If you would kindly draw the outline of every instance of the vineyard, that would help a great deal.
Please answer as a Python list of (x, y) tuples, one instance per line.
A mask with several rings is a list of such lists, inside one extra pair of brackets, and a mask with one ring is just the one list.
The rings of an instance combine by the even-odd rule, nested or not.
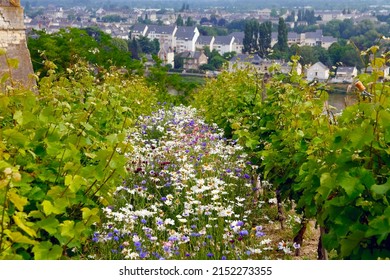
[[(336, 114), (328, 104), (327, 84), (309, 83), (297, 73), (281, 74), (277, 66), (268, 69), (272, 75), (262, 75), (248, 69), (222, 73), (195, 90), (186, 98), (171, 96), (161, 88), (161, 83), (151, 84), (143, 76), (113, 67), (98, 71), (81, 60), (60, 73), (53, 62), (44, 61), (45, 76), (39, 78), (37, 91), (17, 87), (7, 74), (2, 77), (0, 99), (0, 259), (74, 259), (190, 259), (194, 260), (217, 259), (385, 259), (390, 257), (390, 85), (389, 81), (382, 79), (382, 66), (390, 63), (390, 54), (375, 46), (361, 54), (368, 59), (374, 72), (358, 76), (364, 87), (351, 89), (359, 101)], [(314, 252), (303, 254), (309, 242), (315, 239)], [(297, 63), (298, 57), (292, 57), (292, 63)]]

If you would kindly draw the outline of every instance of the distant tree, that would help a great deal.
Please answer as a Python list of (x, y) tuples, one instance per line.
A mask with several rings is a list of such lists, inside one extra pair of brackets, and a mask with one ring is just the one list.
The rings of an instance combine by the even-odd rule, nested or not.
[(209, 22), (209, 19), (205, 17), (202, 17), (200, 21), (200, 23), (201, 25), (205, 23)]
[(112, 38), (112, 44), (116, 47), (121, 51), (124, 52), (128, 52), (129, 50), (128, 45), (126, 40), (119, 38)]
[(108, 16), (103, 16), (102, 19), (103, 22), (121, 22), (123, 20), (120, 15), (106, 15)]
[(272, 39), (271, 35), (272, 31), (272, 23), (269, 21), (265, 22), (264, 22), (259, 25), (259, 37), (258, 35), (259, 42), (258, 46), (259, 46), (258, 54), (262, 57), (263, 57), (267, 56), (271, 48), (271, 43)]
[(186, 24), (184, 25), (189, 26), (193, 26), (197, 23), (190, 17), (188, 17), (186, 21)]
[(184, 21), (181, 15), (182, 14), (179, 14), (176, 20), (176, 25), (179, 26), (183, 26), (184, 25)]
[(246, 23), (244, 33), (244, 38), (243, 43), (244, 47), (243, 51), (249, 53), (257, 53), (264, 58), (268, 53), (271, 47), (271, 42), (272, 24), (270, 21), (264, 22), (260, 24), (257, 20), (253, 19)]
[(141, 48), (140, 48), (139, 44), (135, 38), (133, 38), (130, 42), (129, 46), (129, 50), (133, 59), (140, 59)]
[(359, 69), (363, 68), (364, 64), (360, 56), (360, 51), (357, 49), (351, 44), (346, 40), (339, 40), (339, 42), (333, 44), (329, 47), (328, 52), (330, 58), (332, 63), (332, 65), (336, 65), (340, 63), (347, 66), (355, 66)]
[(243, 31), (245, 30), (245, 26), (248, 20), (246, 19), (242, 19), (238, 20), (234, 20), (228, 23), (226, 26), (228, 28), (229, 32), (238, 31)]
[(248, 21), (247, 21), (245, 25), (244, 34), (243, 44), (244, 46), (243, 51), (247, 53), (253, 53), (257, 52), (259, 48), (258, 44), (259, 30), (259, 23), (256, 19), (252, 19)]
[(43, 31), (33, 31), (38, 35), (28, 39), (28, 45), (33, 63), (34, 71), (39, 72), (45, 75), (46, 70), (41, 63), (42, 59), (40, 51), (44, 52), (43, 58), (54, 62), (57, 66), (58, 74), (75, 64), (82, 59), (91, 65), (108, 68), (114, 65), (118, 67), (125, 67), (129, 69), (137, 69), (141, 66), (139, 61), (132, 60), (129, 52), (125, 50), (126, 47), (116, 39), (96, 28), (92, 28), (81, 29), (73, 28), (61, 29), (58, 33), (48, 34)]
[(291, 13), (287, 16), (285, 21), (288, 22), (295, 22), (295, 11), (293, 11), (295, 10), (291, 11)]
[(287, 26), (283, 18), (281, 17), (279, 18), (278, 31), (278, 37), (277, 46), (278, 50), (283, 52), (288, 50), (288, 35)]
[(218, 25), (218, 20), (216, 16), (217, 15), (211, 15), (210, 17), (210, 21), (214, 26)]
[(140, 49), (141, 52), (145, 54), (156, 54), (159, 52), (160, 46), (159, 41), (156, 39), (151, 40), (147, 37), (145, 36), (141, 36), (137, 41), (139, 45)]
[(223, 27), (221, 26), (225, 26), (227, 23), (226, 19), (222, 18), (220, 20), (219, 18), (217, 25)]
[(270, 16), (273, 17), (277, 17), (278, 15), (278, 13), (276, 9), (274, 7), (271, 11)]
[(184, 65), (184, 60), (180, 55), (176, 54), (174, 57), (174, 68), (177, 69), (182, 69)]

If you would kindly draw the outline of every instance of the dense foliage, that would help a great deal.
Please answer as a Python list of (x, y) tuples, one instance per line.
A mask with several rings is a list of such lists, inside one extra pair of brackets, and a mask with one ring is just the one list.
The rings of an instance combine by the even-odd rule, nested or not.
[(111, 36), (96, 28), (76, 29), (78, 28), (70, 28), (66, 29), (62, 29), (58, 32), (53, 34), (48, 34), (43, 31), (33, 31), (33, 34), (29, 34), (28, 45), (33, 63), (34, 71), (40, 73), (44, 76), (47, 70), (42, 60), (48, 60), (55, 63), (59, 72), (65, 72), (66, 69), (74, 65), (81, 59), (86, 61), (95, 67), (95, 71), (99, 71), (103, 68), (107, 69), (111, 66), (121, 67), (130, 71), (135, 70), (142, 71), (142, 65), (140, 61), (131, 59), (131, 53), (127, 51), (127, 43), (123, 40), (122, 45), (119, 39), (113, 39)]
[(39, 81), (39, 93), (8, 87), (0, 94), (0, 151), (0, 259), (59, 259), (82, 255), (84, 247), (88, 242), (92, 233), (92, 226), (100, 220), (100, 208), (110, 202), (112, 192), (126, 173), (126, 159), (124, 154), (132, 149), (130, 145), (124, 141), (126, 136), (124, 129), (132, 125), (139, 115), (149, 111), (157, 103), (157, 95), (141, 78), (127, 78), (114, 69), (103, 73), (99, 79), (91, 74), (92, 69), (80, 62), (67, 69), (67, 74), (57, 74), (53, 62), (45, 61), (48, 75)]
[(373, 58), (370, 63), (374, 70), (373, 75), (363, 74), (359, 76), (362, 82), (369, 86), (369, 94), (356, 92), (359, 96), (359, 102), (345, 109), (337, 118), (324, 103), (327, 99), (326, 85), (310, 85), (294, 72), (288, 75), (276, 74), (271, 79), (261, 78), (246, 71), (238, 71), (220, 76), (217, 81), (211, 81), (194, 96), (196, 106), (204, 112), (207, 120), (215, 122), (225, 128), (227, 132), (248, 148), (248, 152), (259, 162), (261, 174), (272, 183), (280, 202), (296, 201), (295, 209), (303, 215), (304, 220), (314, 218), (323, 229), (322, 243), (334, 258), (369, 259), (383, 258), (389, 255), (389, 194), (389, 143), (388, 138), (390, 86), (388, 81), (379, 82), (382, 66), (389, 61), (389, 53), (380, 52), (376, 46), (367, 50), (362, 55)]

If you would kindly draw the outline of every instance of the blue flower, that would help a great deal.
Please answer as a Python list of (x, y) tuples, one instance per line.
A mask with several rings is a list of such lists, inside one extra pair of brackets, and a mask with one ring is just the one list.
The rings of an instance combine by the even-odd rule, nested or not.
[(207, 252), (207, 257), (211, 258), (212, 256), (213, 258), (214, 254), (210, 252), (208, 254)]
[(248, 231), (246, 230), (241, 230), (239, 233), (240, 236), (243, 236), (248, 235)]

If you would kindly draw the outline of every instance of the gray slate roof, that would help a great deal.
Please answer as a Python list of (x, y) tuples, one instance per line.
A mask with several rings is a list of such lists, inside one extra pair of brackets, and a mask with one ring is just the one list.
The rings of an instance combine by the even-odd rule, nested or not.
[(180, 40), (192, 40), (194, 36), (196, 27), (191, 27), (179, 26), (177, 29), (176, 34), (175, 34), (177, 39)]
[(175, 26), (153, 25), (148, 25), (148, 29), (147, 34), (152, 33), (152, 32), (158, 34), (173, 34), (174, 30), (175, 30)]
[(131, 32), (142, 33), (145, 29), (146, 25), (144, 24), (138, 23), (136, 24), (135, 24), (131, 30), (133, 31)]
[(232, 33), (228, 36), (233, 36), (235, 40), (236, 43), (239, 44), (243, 44), (243, 40), (245, 36), (244, 33), (245, 32), (234, 32)]
[(260, 64), (263, 60), (259, 55), (255, 54), (238, 54), (229, 61), (233, 63), (238, 62), (248, 63), (255, 64)]
[(210, 45), (210, 44), (212, 40), (213, 36), (199, 36), (197, 40), (197, 43), (203, 45)]
[(230, 44), (232, 40), (232, 36), (226, 35), (228, 36), (215, 36), (215, 39), (214, 44), (221, 45), (228, 45)]

